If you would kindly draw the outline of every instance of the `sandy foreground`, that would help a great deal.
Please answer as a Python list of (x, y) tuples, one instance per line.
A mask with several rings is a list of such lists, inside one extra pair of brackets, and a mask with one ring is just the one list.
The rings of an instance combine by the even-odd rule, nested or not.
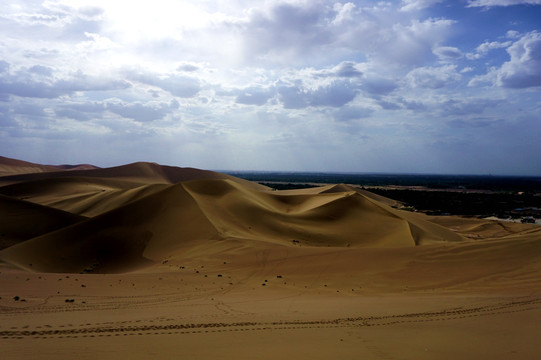
[(541, 326), (541, 230), (539, 226), (454, 217), (431, 217), (394, 209), (392, 201), (342, 185), (294, 191), (277, 192), (220, 174), (139, 164), (128, 167), (74, 171), (72, 176), (38, 173), (3, 178), (5, 186), (0, 187), (1, 242), (0, 261), (0, 347), (3, 359), (277, 359), (539, 359)]

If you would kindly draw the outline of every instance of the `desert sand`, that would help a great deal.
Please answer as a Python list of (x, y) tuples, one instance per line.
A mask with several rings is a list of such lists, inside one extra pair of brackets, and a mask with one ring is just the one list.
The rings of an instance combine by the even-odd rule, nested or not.
[(91, 166), (57, 168), (2, 158), (0, 184), (0, 343), (3, 359), (330, 359), (541, 359), (541, 227), (453, 216), (435, 217), (396, 209), (394, 201), (351, 186), (337, 184), (299, 190), (277, 191), (229, 175), (197, 169), (169, 167), (151, 163), (136, 163), (102, 170)]

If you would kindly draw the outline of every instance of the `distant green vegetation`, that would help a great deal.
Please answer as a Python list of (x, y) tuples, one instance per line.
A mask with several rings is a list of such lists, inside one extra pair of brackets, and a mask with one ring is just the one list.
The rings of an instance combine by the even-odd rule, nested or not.
[(388, 185), (407, 186), (423, 186), (432, 189), (455, 189), (460, 188), (486, 190), (506, 192), (541, 192), (541, 177), (482, 176), (464, 175), (428, 175), (406, 174), (369, 174), (347, 173), (319, 173), (297, 172), (258, 172), (240, 171), (238, 172), (226, 172), (232, 175), (252, 181), (273, 184), (272, 187), (281, 186), (272, 183), (290, 184), (329, 183), (335, 184), (340, 183), (364, 186), (384, 186)]
[(318, 185), (309, 184), (297, 183), (277, 183), (261, 182), (259, 183), (263, 185), (271, 188), (277, 190), (290, 190), (295, 189), (310, 188)]
[[(421, 175), (375, 174), (323, 173), (254, 172), (230, 172), (230, 174), (263, 184), (277, 190), (283, 190), (305, 188), (327, 183), (342, 183), (360, 186), (369, 186), (370, 191), (401, 202), (407, 207), (431, 214), (447, 214), (481, 216), (495, 216), (503, 218), (541, 218), (541, 177), (470, 176), (462, 175)], [(392, 185), (397, 186), (420, 186), (425, 187), (431, 191), (384, 188)], [(485, 191), (479, 192), (466, 191), (473, 189)], [(376, 189), (375, 185), (383, 188)]]
[(436, 191), (400, 190), (390, 189), (370, 189), (371, 192), (399, 201), (418, 210), (435, 215), (448, 214), (461, 215), (494, 216), (501, 218), (522, 218), (526, 217), (541, 218), (541, 197), (530, 194), (494, 193), (458, 192)]

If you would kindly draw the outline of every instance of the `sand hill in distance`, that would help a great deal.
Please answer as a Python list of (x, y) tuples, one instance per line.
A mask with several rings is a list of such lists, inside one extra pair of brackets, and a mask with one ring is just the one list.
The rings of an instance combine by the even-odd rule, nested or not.
[(276, 191), (259, 184), (213, 171), (139, 163), (103, 169), (89, 165), (67, 166), (41, 165), (0, 157), (0, 343), (8, 359), (67, 359), (75, 356), (85, 359), (133, 358), (320, 359), (444, 359), (538, 359), (541, 353), (537, 346), (541, 315), (541, 227), (453, 216), (435, 217), (396, 208), (395, 202), (353, 186), (334, 184), (299, 190)]

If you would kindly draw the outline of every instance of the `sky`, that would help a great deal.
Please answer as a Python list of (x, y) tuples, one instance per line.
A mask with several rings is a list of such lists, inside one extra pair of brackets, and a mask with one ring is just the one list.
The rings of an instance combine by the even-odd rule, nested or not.
[(396, 0), (392, 1), (256, 0), (183, 1), (179, 0), (128, 1), (96, 0), (3, 0), (0, 5), (0, 155), (43, 164), (71, 164), (88, 163), (105, 167), (145, 160), (166, 165), (221, 170), (268, 170), (456, 174), (541, 175), (541, 0)]

